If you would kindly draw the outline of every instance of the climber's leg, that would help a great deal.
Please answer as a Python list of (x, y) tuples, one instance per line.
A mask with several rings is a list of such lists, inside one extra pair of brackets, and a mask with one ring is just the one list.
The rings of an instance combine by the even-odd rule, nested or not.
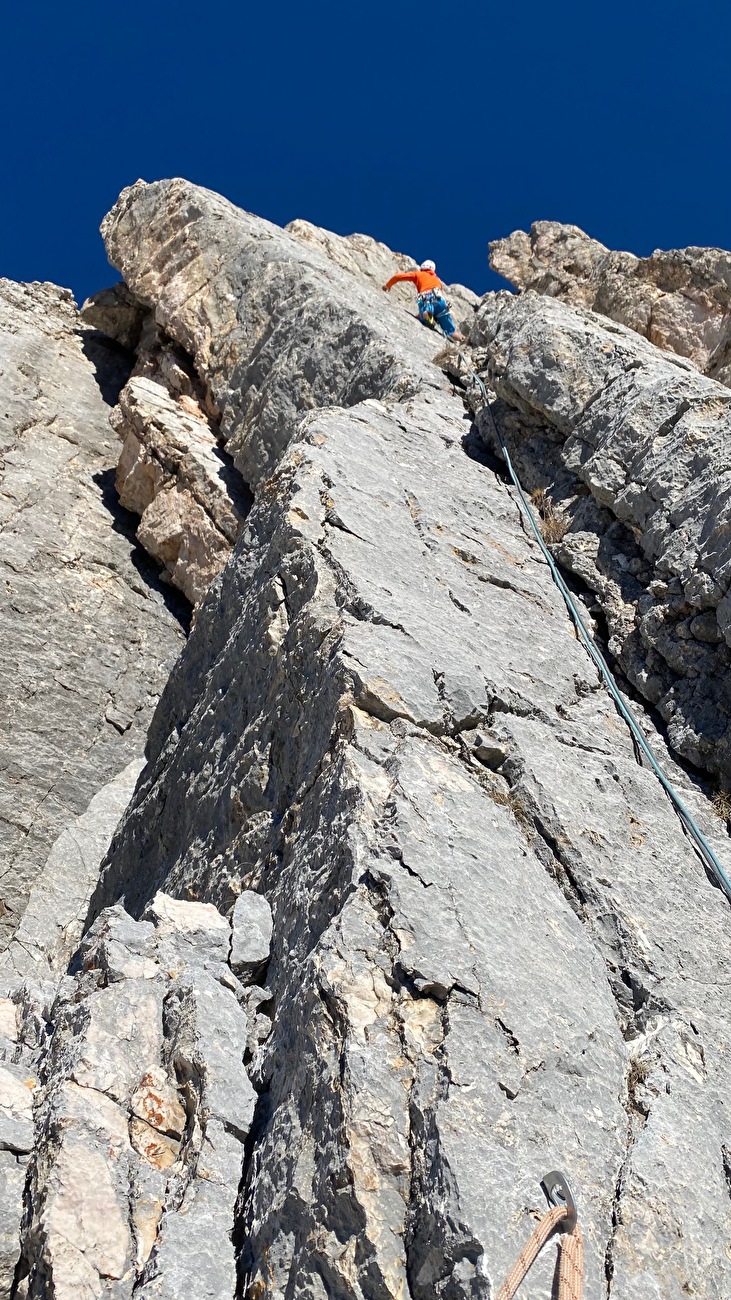
[(447, 303), (445, 299), (441, 297), (437, 297), (434, 307), (434, 318), (436, 323), (450, 340), (461, 343), (465, 341), (464, 335), (457, 331)]
[(448, 304), (444, 298), (438, 296), (434, 303), (434, 318), (436, 322), (447, 336), (450, 337), (457, 331), (452, 317), (449, 311)]
[(435, 329), (434, 302), (434, 297), (433, 292), (429, 291), (417, 296), (418, 317), (421, 323), (431, 329)]

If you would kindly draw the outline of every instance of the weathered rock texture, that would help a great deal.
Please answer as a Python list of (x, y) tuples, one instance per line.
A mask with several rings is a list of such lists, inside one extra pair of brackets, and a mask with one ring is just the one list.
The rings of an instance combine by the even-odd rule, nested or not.
[[(128, 221), (145, 221), (139, 201), (147, 188), (132, 187), (135, 203), (120, 204), (105, 222), (104, 233), (111, 259), (129, 281), (100, 293), (84, 304), (83, 317), (138, 354), (132, 380), (122, 393), (111, 422), (124, 443), (116, 481), (122, 504), (142, 516), (137, 536), (149, 553), (164, 565), (169, 579), (197, 606), (228, 558), (251, 500), (220, 447), (230, 436), (231, 411), (216, 383), (215, 334), (233, 334), (226, 347), (236, 352), (239, 385), (256, 412), (261, 399), (266, 404), (267, 373), (272, 363), (300, 368), (299, 403), (305, 407), (321, 404), (326, 394), (318, 391), (320, 369), (347, 368), (349, 357), (355, 358), (355, 374), (338, 374), (344, 399), (354, 383), (356, 400), (370, 389), (404, 381), (399, 373), (380, 374), (378, 353), (384, 342), (377, 309), (368, 306), (369, 289), (379, 290), (395, 269), (413, 269), (417, 263), (364, 235), (339, 236), (298, 219), (283, 231), (236, 209), (214, 194), (206, 196), (216, 212), (202, 214), (185, 206), (192, 187), (177, 181), (169, 191), (170, 222), (185, 229), (188, 252), (217, 282), (217, 307), (211, 320), (197, 317), (196, 303), (182, 304), (187, 325), (177, 332), (156, 291), (156, 282), (141, 281), (135, 271), (133, 245), (124, 237)], [(291, 278), (290, 289), (281, 284), (281, 311), (306, 311), (307, 329), (299, 332), (300, 353), (281, 357), (279, 335), (270, 340), (273, 279)], [(274, 445), (257, 465), (243, 447), (233, 458), (247, 481), (255, 484), (270, 470), (280, 450), (278, 429), (270, 430)], [(465, 329), (471, 325), (478, 299), (470, 290), (458, 285), (448, 287), (456, 318)], [(327, 321), (335, 299), (322, 296), (334, 266), (350, 274), (336, 277), (338, 317)], [(415, 314), (414, 288), (397, 285), (395, 297)], [(248, 252), (243, 266), (225, 254), (234, 246)], [(160, 268), (161, 282), (175, 280), (180, 268)], [(340, 356), (325, 358), (335, 330)], [(303, 283), (295, 264), (306, 265), (312, 276)], [(257, 239), (276, 242), (259, 256)], [(237, 442), (244, 441), (247, 431), (236, 429)], [(171, 246), (166, 249), (175, 264), (178, 254)], [(213, 241), (225, 251), (218, 260)], [(321, 332), (332, 337), (324, 343), (317, 336)], [(366, 339), (366, 358), (358, 355)], [(222, 225), (212, 231), (210, 218)], [(231, 315), (231, 325), (219, 315)]]
[[(494, 1294), (543, 1207), (537, 1180), (551, 1167), (564, 1167), (577, 1185), (587, 1243), (586, 1295), (722, 1298), (731, 1288), (731, 1264), (719, 1246), (729, 1229), (728, 1165), (731, 1022), (724, 991), (731, 963), (731, 919), (726, 901), (709, 883), (652, 775), (637, 765), (629, 740), (577, 641), (536, 547), (524, 533), (513, 500), (470, 430), (461, 399), (432, 363), (436, 341), (392, 302), (280, 231), (181, 181), (128, 190), (105, 225), (111, 250), (132, 291), (193, 360), (241, 470), (260, 487), (233, 556), (214, 583), (154, 718), (146, 772), (113, 844), (90, 913), (93, 937), (126, 907), (141, 919), (158, 891), (230, 911), (246, 889), (267, 898), (274, 919), (265, 993), (251, 995), (247, 1048), (238, 1039), (228, 1062), (244, 1097), (251, 1079), (259, 1096), (245, 1154), (237, 1209), (225, 1202), (238, 1262), (237, 1296), (488, 1297)], [(157, 1296), (187, 1293), (190, 1244), (173, 1205), (141, 1280)], [(217, 1251), (196, 1256), (197, 1293), (231, 1295), (231, 1254)], [(134, 1060), (141, 1070), (166, 1069), (170, 1088), (184, 1089), (190, 1052), (169, 1052), (163, 1015), (162, 1046)], [(683, 794), (722, 856), (729, 842), (699, 791), (678, 771)], [(24, 1240), (24, 1257), (40, 1275), (51, 1257), (47, 1219)], [(185, 977), (140, 970), (121, 954), (127, 990)], [(530, 1300), (549, 1294), (553, 1261), (548, 1251), (523, 1289)], [(59, 1154), (43, 1139), (37, 1201), (51, 1188)], [(572, 400), (596, 386), (590, 344), (587, 380), (576, 358)], [(137, 1116), (132, 1068), (112, 1102)], [(133, 1250), (127, 1242), (112, 1260), (121, 1287)], [(257, 1007), (267, 994), (275, 1013), (269, 1037)], [(202, 946), (222, 963), (219, 929)], [(73, 1008), (100, 996), (80, 983)], [(152, 908), (159, 932), (170, 904)], [(211, 1209), (211, 1242), (221, 1222)]]
[[(257, 1100), (243, 1064), (253, 1028), (261, 1039), (261, 1013), (247, 1014), (252, 995), (229, 970), (230, 926), (213, 907), (156, 896), (144, 920), (134, 922), (120, 905), (102, 914), (87, 935), (76, 959), (77, 974), (63, 981), (50, 1007), (37, 1077), (29, 1076), (21, 1045), (19, 1063), (0, 1066), (0, 1142), (22, 1159), (26, 1185), (26, 1215), (20, 1255), (17, 1230), (13, 1266), (23, 1295), (61, 1300), (96, 1300), (103, 1296), (183, 1297), (195, 1282), (196, 1294), (221, 1297), (235, 1293), (235, 1260), (231, 1232), (245, 1140)], [(22, 1045), (27, 1012), (21, 1004), (27, 989), (9, 1000), (20, 1011), (17, 1038)]]
[(101, 227), (109, 256), (137, 300), (154, 312), (155, 323), (191, 356), (211, 409), (219, 413), (221, 437), (245, 481), (254, 488), (266, 480), (292, 435), (292, 421), (301, 411), (332, 404), (351, 406), (369, 396), (415, 392), (421, 382), (431, 382), (431, 359), (439, 343), (427, 330), (418, 330), (405, 312), (363, 276), (350, 274), (318, 247), (238, 209), (218, 196), (179, 180), (146, 185), (142, 182), (126, 190)]
[(658, 251), (643, 259), (629, 253), (611, 251), (576, 227), (555, 222), (535, 222), (529, 234), (521, 230), (490, 244), (490, 266), (521, 290), (532, 289), (573, 305), (592, 309), (634, 330), (661, 348), (687, 357), (696, 367), (711, 377), (731, 387), (731, 253), (721, 249), (690, 247), (682, 250)]
[(183, 592), (196, 609), (230, 555), (250, 503), (250, 493), (222, 449), (216, 411), (185, 352), (156, 324), (152, 316), (123, 282), (86, 300), (81, 316), (136, 353), (132, 375), (112, 413), (110, 422), (123, 443), (115, 481), (122, 506), (142, 517), (136, 534), (141, 544), (163, 567), (166, 579)]
[(628, 330), (592, 314), (528, 293), (489, 295), (482, 304), (472, 335), (480, 364), (500, 399), (493, 408), (526, 488), (533, 491), (543, 510), (557, 559), (592, 592), (608, 626), (610, 651), (632, 684), (657, 708), (667, 723), (670, 742), (681, 755), (731, 784), (731, 523), (729, 517), (731, 498), (731, 397), (724, 387), (699, 375), (687, 362), (666, 356)]
[[(0, 988), (0, 1298), (305, 1297), (362, 1300), (491, 1300), (544, 1207), (538, 1180), (557, 1166), (574, 1182), (586, 1238), (586, 1297), (725, 1300), (731, 1290), (729, 1168), (731, 911), (707, 877), (653, 775), (638, 764), (628, 736), (575, 636), (543, 560), (454, 386), (433, 362), (440, 342), (377, 288), (376, 248), (315, 231), (284, 232), (183, 181), (132, 186), (104, 223), (108, 247), (127, 284), (95, 309), (137, 349), (137, 369), (114, 415), (134, 453), (120, 483), (146, 512), (166, 495), (186, 493), (225, 536), (215, 457), (199, 426), (220, 437), (256, 496), (227, 564), (213, 581), (152, 720), (146, 765), (88, 904), (90, 869), (53, 927), (35, 901), (28, 911), (28, 941)], [(643, 563), (704, 595), (695, 617), (718, 620), (709, 518), (713, 488), (679, 441), (667, 480), (649, 461), (689, 418), (698, 455), (721, 456), (715, 431), (729, 394), (623, 329), (533, 294), (485, 300), (473, 329), (476, 362), (501, 393), (493, 408), (517, 454), (540, 469), (544, 513), (563, 507), (613, 548), (612, 521), (645, 548)], [(698, 786), (673, 765), (649, 719), (641, 720), (721, 858), (729, 840)], [(548, 1249), (521, 1290), (528, 1300), (550, 1294), (555, 1255)], [(49, 878), (62, 896), (67, 851), (60, 847)], [(699, 725), (708, 763), (723, 747)], [(84, 936), (62, 978), (85, 905)], [(726, 643), (690, 637), (724, 655)]]
[(86, 810), (93, 797), (142, 752), (149, 717), (184, 637), (175, 615), (166, 605), (147, 557), (135, 544), (111, 487), (119, 449), (108, 422), (109, 411), (128, 372), (129, 361), (98, 334), (83, 327), (69, 292), (48, 284), (20, 285), (0, 280), (0, 432), (2, 459), (0, 490), (0, 688), (2, 703), (0, 730), (0, 950), (6, 947), (21, 919), (30, 892), (44, 873), (54, 844)]

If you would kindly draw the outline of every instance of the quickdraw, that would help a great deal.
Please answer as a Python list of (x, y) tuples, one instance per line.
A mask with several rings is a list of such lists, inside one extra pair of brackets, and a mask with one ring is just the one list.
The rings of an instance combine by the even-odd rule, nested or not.
[(567, 1180), (561, 1172), (553, 1171), (544, 1177), (541, 1184), (552, 1208), (543, 1216), (497, 1294), (496, 1300), (511, 1300), (543, 1247), (557, 1228), (562, 1227), (560, 1250), (557, 1300), (582, 1300), (584, 1259), (583, 1238), (579, 1224), (576, 1205)]

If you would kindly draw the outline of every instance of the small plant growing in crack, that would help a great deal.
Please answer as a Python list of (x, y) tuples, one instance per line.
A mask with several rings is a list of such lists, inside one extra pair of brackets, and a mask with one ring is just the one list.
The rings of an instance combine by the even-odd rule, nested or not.
[(539, 514), (541, 523), (541, 532), (545, 541), (550, 544), (560, 541), (570, 529), (570, 521), (562, 511), (556, 508), (547, 493), (546, 488), (534, 488), (530, 494), (531, 499)]
[(641, 1117), (642, 1124), (646, 1121), (650, 1111), (650, 1097), (644, 1092), (644, 1086), (652, 1071), (653, 1063), (651, 1059), (645, 1056), (632, 1056), (629, 1062), (627, 1077), (627, 1102), (628, 1114), (633, 1112)]
[(726, 790), (718, 790), (714, 796), (712, 802), (712, 806), (715, 813), (719, 818), (728, 824), (731, 817), (731, 792)]
[(533, 830), (533, 824), (527, 804), (520, 793), (512, 789), (505, 790), (493, 787), (487, 791), (491, 799), (496, 803), (508, 807), (512, 812), (516, 820), (524, 828)]

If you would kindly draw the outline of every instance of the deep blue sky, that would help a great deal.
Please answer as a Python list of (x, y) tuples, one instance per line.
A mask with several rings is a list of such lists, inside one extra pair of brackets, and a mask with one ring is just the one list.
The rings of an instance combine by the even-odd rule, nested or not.
[(445, 280), (462, 280), (481, 292), (498, 282), (487, 269), (486, 242), (541, 217), (573, 222), (609, 245), (642, 253), (694, 243), (730, 247), (731, 13), (727, 0), (616, 0), (612, 3), (523, 0), (441, 0), (256, 1), (114, 0), (17, 0), (0, 16), (3, 198), (0, 208), (0, 274), (18, 279), (50, 279), (73, 288), (80, 298), (117, 278), (107, 266), (97, 224), (124, 185), (178, 174), (219, 191), (237, 203), (282, 224), (297, 215), (341, 232), (365, 231), (418, 258), (435, 257)]

